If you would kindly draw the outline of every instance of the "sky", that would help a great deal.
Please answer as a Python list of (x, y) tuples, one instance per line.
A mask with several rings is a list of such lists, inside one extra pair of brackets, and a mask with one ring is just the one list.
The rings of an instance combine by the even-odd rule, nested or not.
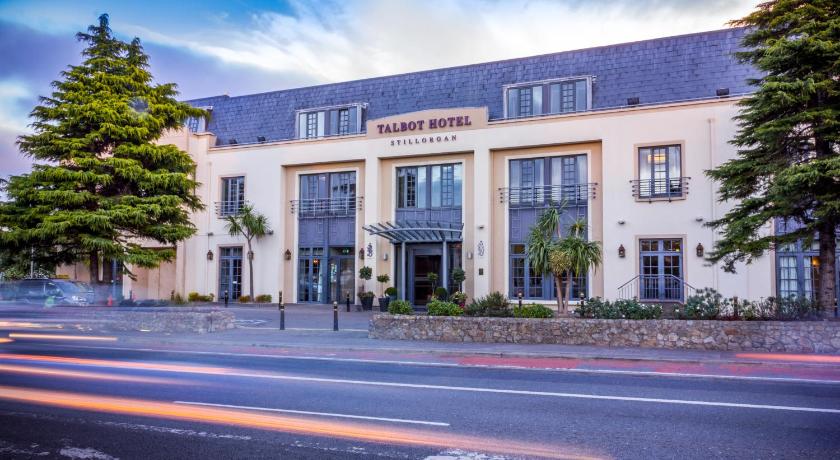
[(210, 0), (80, 1), (0, 0), (0, 178), (29, 171), (32, 162), (20, 153), (15, 144), (17, 136), (30, 132), (28, 115), (41, 95), (49, 95), (50, 85), (68, 65), (80, 64), (82, 48), (73, 35), (96, 22), (100, 14), (109, 13), (112, 31), (122, 39), (140, 38), (150, 58), (151, 71), (158, 82), (177, 82), (181, 100), (227, 93), (231, 96), (525, 56), (725, 28), (729, 20), (745, 16), (758, 3), (753, 0), (355, 0), (286, 1)]

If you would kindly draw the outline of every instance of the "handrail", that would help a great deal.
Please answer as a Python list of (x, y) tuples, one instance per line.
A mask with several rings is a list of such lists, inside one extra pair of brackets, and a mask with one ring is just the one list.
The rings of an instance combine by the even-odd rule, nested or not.
[(690, 177), (684, 176), (664, 179), (662, 178), (641, 179), (631, 180), (633, 196), (638, 199), (652, 201), (655, 199), (666, 199), (681, 198), (688, 194)]
[(290, 214), (297, 214), (302, 217), (323, 217), (346, 216), (354, 214), (357, 211), (361, 211), (363, 203), (363, 196), (359, 196), (351, 195), (351, 196), (335, 198), (325, 198), (294, 200), (290, 200)]
[[(637, 275), (632, 278), (618, 287), (618, 297), (621, 299), (627, 299), (634, 298), (644, 300), (677, 301), (682, 301), (697, 289), (678, 276), (670, 274), (659, 274), (655, 275)], [(644, 297), (640, 294), (643, 292), (643, 288), (648, 289), (655, 290), (658, 295), (654, 297)], [(664, 296), (660, 295), (660, 280), (665, 284), (661, 287), (665, 292)], [(668, 292), (674, 293), (678, 292), (680, 296), (668, 295)], [(644, 282), (650, 282), (651, 286), (643, 286)]]
[(509, 203), (511, 207), (540, 207), (554, 203), (567, 202), (572, 202), (576, 203), (581, 202), (585, 204), (589, 198), (596, 199), (596, 191), (597, 183), (580, 183), (578, 184), (556, 185), (548, 185), (528, 187), (502, 187), (498, 188), (499, 197), (500, 203)]
[(214, 206), (217, 217), (221, 217), (232, 216), (238, 215), (249, 203), (244, 200), (223, 200), (214, 202)]

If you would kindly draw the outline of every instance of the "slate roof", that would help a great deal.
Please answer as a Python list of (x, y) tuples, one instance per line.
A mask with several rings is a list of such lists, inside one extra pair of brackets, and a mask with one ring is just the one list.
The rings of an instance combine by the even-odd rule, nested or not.
[(225, 95), (186, 101), (196, 106), (214, 106), (207, 130), (217, 135), (217, 145), (224, 145), (234, 138), (239, 144), (255, 143), (260, 135), (269, 141), (295, 138), (295, 110), (356, 103), (368, 103), (367, 120), (427, 109), (488, 106), (490, 119), (503, 118), (503, 85), (583, 75), (595, 75), (592, 93), (592, 110), (625, 106), (629, 97), (638, 97), (641, 105), (716, 97), (716, 88), (729, 88), (731, 95), (752, 92), (745, 79), (758, 76), (757, 71), (749, 65), (739, 63), (732, 54), (739, 49), (745, 30), (736, 28), (485, 63), (256, 94), (231, 97)]

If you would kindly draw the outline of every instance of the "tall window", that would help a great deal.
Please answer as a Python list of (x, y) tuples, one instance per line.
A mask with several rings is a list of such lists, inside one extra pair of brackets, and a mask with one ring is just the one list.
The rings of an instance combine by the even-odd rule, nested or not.
[(235, 301), (242, 295), (242, 256), (243, 252), (242, 247), (225, 247), (220, 249), (219, 272), (219, 285), (218, 298), (222, 300), (227, 292), (228, 299)]
[(439, 165), (397, 168), (397, 208), (457, 208), (462, 206), (462, 164)]
[(218, 215), (223, 216), (237, 215), (245, 204), (245, 180), (244, 176), (230, 177), (222, 178), (221, 196), (221, 200), (218, 207)]
[(363, 109), (361, 105), (353, 105), (353, 106), (330, 109), (306, 111), (298, 113), (298, 138), (304, 139), (331, 136), (354, 134), (361, 132), (362, 124)]
[(514, 160), (510, 160), (510, 195), (509, 202), (512, 207), (525, 207), (545, 204), (550, 201), (557, 203), (564, 201), (585, 201), (588, 197), (587, 185), (588, 179), (587, 159), (586, 155), (566, 155), (556, 157)]
[(681, 164), (681, 149), (680, 145), (645, 147), (639, 149), (639, 184), (636, 195), (641, 198), (660, 197), (678, 197), (683, 195), (683, 182)]
[(547, 114), (564, 113), (580, 111), (586, 111), (589, 107), (589, 79), (576, 79), (574, 80), (552, 81), (511, 87), (506, 90), (506, 109), (508, 118), (525, 117)]
[(346, 214), (355, 211), (356, 186), (355, 171), (331, 173), (300, 175), (300, 211), (301, 215), (326, 212)]

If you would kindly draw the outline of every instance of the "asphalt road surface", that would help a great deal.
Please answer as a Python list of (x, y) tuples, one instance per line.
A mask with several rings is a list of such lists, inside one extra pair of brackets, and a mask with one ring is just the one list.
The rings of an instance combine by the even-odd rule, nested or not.
[(159, 458), (336, 458), (840, 458), (840, 384), (814, 383), (553, 372), (540, 370), (445, 367), (284, 356), (269, 356), (124, 350), (107, 340), (58, 340), (21, 337), (0, 345), (0, 458), (154, 459)]

